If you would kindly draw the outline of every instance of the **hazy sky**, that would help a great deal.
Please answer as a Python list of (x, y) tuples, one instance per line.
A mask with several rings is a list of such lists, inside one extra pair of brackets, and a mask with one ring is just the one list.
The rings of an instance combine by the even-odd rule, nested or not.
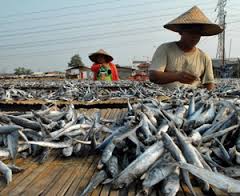
[[(189, 9), (195, 5), (199, 6), (210, 19), (214, 22), (218, 16), (215, 10), (218, 0), (108, 0), (94, 0), (90, 1), (76, 0), (1, 0), (0, 15), (0, 72), (12, 72), (16, 67), (23, 66), (31, 69), (34, 71), (42, 71), (65, 70), (70, 59), (75, 54), (79, 54), (86, 66), (91, 66), (91, 63), (87, 55), (101, 48), (102, 48), (114, 56), (114, 62), (123, 65), (131, 65), (132, 60), (150, 60), (155, 50), (161, 43), (178, 40), (180, 35), (163, 28), (163, 25)], [(227, 13), (226, 48), (226, 56), (229, 57), (230, 43), (232, 39), (231, 50), (231, 57), (240, 57), (240, 15), (238, 14), (240, 10), (240, 1), (236, 0), (228, 0), (226, 8)], [(217, 41), (217, 36), (203, 38), (198, 46), (213, 57), (216, 57)]]

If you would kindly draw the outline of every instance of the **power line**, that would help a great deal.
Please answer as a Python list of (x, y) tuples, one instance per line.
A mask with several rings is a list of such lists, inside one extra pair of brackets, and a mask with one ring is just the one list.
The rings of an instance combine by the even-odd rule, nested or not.
[(170, 16), (172, 15), (167, 14), (165, 15), (156, 15), (144, 17), (129, 19), (130, 20), (123, 19), (112, 21), (107, 23), (103, 23), (101, 20), (101, 23), (97, 23), (81, 25), (72, 26), (59, 28), (52, 29), (46, 30), (42, 30), (26, 32), (19, 33), (7, 34), (0, 35), (0, 38), (8, 37), (21, 36), (25, 36), (35, 34), (44, 33), (55, 32), (56, 34), (56, 31), (69, 30), (83, 28), (95, 28), (96, 26), (100, 26), (111, 25), (115, 23), (129, 22), (134, 21), (132, 22), (138, 21), (147, 20), (160, 17)]
[[(119, 20), (111, 21), (108, 23), (103, 23), (101, 20), (101, 23), (89, 24), (87, 24), (79, 26), (74, 26), (62, 28), (57, 28), (49, 30), (43, 30), (35, 31), (20, 33), (10, 34), (4, 35), (0, 35), (0, 37), (4, 37), (21, 36), (27, 36), (32, 34), (47, 33), (52, 32), (56, 33), (56, 31), (63, 30), (68, 30), (68, 31), (72, 29), (87, 28), (93, 28), (95, 26), (102, 26), (111, 24), (115, 23), (128, 22), (128, 21), (150, 19), (155, 17), (156, 18), (160, 18), (166, 16), (174, 16), (170, 14), (166, 14), (164, 15), (159, 15), (144, 17), (139, 18), (135, 19), (125, 20)], [(7, 41), (2, 39), (1, 41)], [(177, 8), (172, 8), (175, 9)], [(207, 8), (210, 9), (212, 8)], [(134, 14), (136, 14), (135, 12)], [(42, 42), (41, 40), (40, 42)]]
[[(104, 23), (106, 22), (101, 21), (101, 23), (97, 23), (81, 25), (71, 26), (59, 28), (52, 29), (46, 30), (41, 30), (26, 32), (17, 33), (7, 34), (0, 35), (0, 38), (9, 37), (22, 36), (26, 37), (24, 36), (34, 35), (32, 34), (48, 33), (52, 32), (56, 33), (56, 31), (70, 30), (75, 29), (84, 28), (84, 30), (87, 28), (94, 28), (97, 26), (104, 26), (108, 25), (117, 24), (125, 22), (132, 22), (152, 19), (155, 18), (160, 18), (161, 21), (162, 17), (174, 16), (171, 14), (166, 14), (164, 15), (155, 15), (144, 17), (135, 18), (126, 20), (127, 19), (122, 19), (108, 22)], [(1, 40), (4, 41), (6, 40)], [(137, 24), (139, 24), (138, 22)]]
[(101, 5), (104, 4), (115, 2), (120, 2), (120, 0), (107, 0), (109, 1), (104, 1), (100, 2), (90, 3), (77, 5), (67, 6), (56, 8), (41, 10), (29, 12), (17, 13), (7, 15), (3, 16), (0, 17), (0, 20), (12, 17), (18, 17), (20, 14), (20, 16), (31, 15), (44, 13), (60, 11), (62, 10), (73, 9), (77, 8), (86, 7), (95, 6), (101, 4)]
[[(53, 50), (43, 51), (42, 55), (43, 54), (50, 55), (55, 52), (61, 51), (78, 50), (83, 48), (87, 48), (91, 47), (91, 45), (88, 44), (87, 46), (82, 46), (75, 48), (68, 48)], [(40, 52), (38, 51), (39, 52), (27, 53), (22, 53), (16, 54), (16, 53), (13, 55), (9, 55), (1, 57), (1, 61), (2, 60), (5, 58), (19, 56), (19, 54), (22, 58), (25, 54), (27, 56), (37, 54), (39, 56), (41, 54), (41, 50)], [(142, 44), (142, 41), (151, 40), (153, 39), (145, 39), (147, 38), (136, 41), (138, 40), (130, 41), (125, 41), (128, 43), (136, 42), (140, 44)], [(149, 33), (153, 33), (162, 31), (163, 29), (158, 30), (156, 29), (153, 30), (144, 32), (141, 31), (141, 34)], [(135, 36), (136, 34), (136, 32), (132, 32), (132, 34), (128, 33), (127, 35), (123, 34), (118, 35), (120, 36)], [(207, 38), (205, 38), (199, 43), (201, 44), (207, 40)], [(105, 47), (109, 45), (104, 44)], [(92, 45), (92, 47), (93, 47), (97, 44)], [(119, 42), (122, 43), (124, 43), (124, 41)], [(105, 37), (101, 38), (104, 39), (105, 39)], [(91, 40), (94, 41), (95, 41), (95, 39)], [(89, 40), (84, 40), (87, 41), (89, 42)], [(126, 45), (125, 43), (124, 46)], [(106, 43), (105, 41), (104, 43)]]
[(30, 15), (42, 13), (52, 12), (59, 11), (63, 10), (76, 8), (83, 7), (95, 6), (99, 4), (103, 4), (119, 1), (121, 0), (107, 0), (109, 1), (105, 1), (94, 3), (82, 4), (80, 5), (66, 6), (58, 8), (49, 9), (36, 11), (30, 12), (20, 13), (10, 14), (5, 16), (1, 16), (0, 20), (7, 18), (14, 17), (16, 17), (20, 15), (22, 16), (26, 15)]
[[(9, 55), (1, 57), (1, 61), (2, 60), (5, 58), (13, 57), (18, 56), (22, 56), (20, 57), (33, 55), (35, 54), (39, 56), (39, 54), (45, 55), (43, 54), (50, 55), (56, 53), (54, 52), (62, 51), (77, 50), (85, 48), (93, 47), (97, 44), (91, 45), (87, 44), (89, 45), (84, 46), (80, 46), (76, 48), (67, 48), (54, 50), (42, 51), (27, 53), (22, 53), (16, 54), (16, 53), (13, 55)], [(120, 45), (123, 43), (125, 42), (129, 43), (133, 43), (135, 42), (140, 44), (144, 43), (142, 42), (148, 40), (153, 40), (152, 38), (148, 39), (144, 38), (146, 39), (143, 39), (131, 41), (128, 40), (126, 41), (121, 40)], [(141, 31), (141, 34), (149, 33), (153, 33), (160, 32), (164, 29), (156, 30), (158, 29), (153, 29), (155, 30), (152, 30), (144, 32)], [(123, 34), (118, 35), (120, 36), (135, 36), (136, 34), (136, 32), (132, 32), (131, 35), (129, 32), (127, 35)], [(206, 37), (202, 39), (200, 43), (201, 44), (206, 41), (207, 41), (209, 37)], [(109, 46), (109, 44), (106, 45), (106, 43), (104, 40), (104, 47)], [(101, 39), (103, 40), (106, 38), (104, 37)], [(95, 41), (95, 39), (94, 39), (90, 41)], [(87, 41), (89, 42), (89, 40), (84, 40)], [(110, 46), (113, 45), (113, 44), (110, 44)], [(119, 46), (119, 45), (117, 46), (118, 48)], [(125, 43), (124, 46), (126, 45)], [(210, 38), (212, 38), (211, 36)], [(112, 41), (110, 42), (112, 43)]]
[(232, 5), (231, 9), (238, 10), (239, 12), (240, 8), (237, 8), (233, 6)]
[[(41, 46), (47, 44), (60, 44), (72, 42), (79, 41), (89, 41), (90, 38), (86, 37), (79, 36), (77, 37), (71, 37), (71, 40), (64, 39), (50, 40), (43, 40), (36, 42), (27, 42), (19, 44), (5, 45), (0, 46), (6, 49), (11, 49), (27, 48), (31, 48), (37, 46)], [(126, 32), (122, 32), (116, 31), (118, 32), (112, 32), (99, 34), (89, 35), (92, 36), (100, 36), (100, 38), (94, 38), (97, 39), (104, 39), (109, 38), (113, 36), (117, 33), (119, 36), (119, 33), (123, 33), (125, 35)], [(128, 35), (130, 30), (130, 32), (135, 34), (136, 30), (138, 33), (139, 29), (141, 32), (141, 34), (143, 30), (147, 29), (147, 30), (156, 28), (156, 26), (152, 27), (150, 27), (137, 29), (127, 29), (127, 33)], [(58, 43), (48, 43), (50, 42), (57, 42)], [(156, 29), (156, 31), (159, 31), (159, 29)], [(131, 30), (135, 31), (133, 32), (131, 32)], [(34, 44), (32, 47), (31, 44)], [(21, 46), (19, 47), (17, 48), (17, 46)], [(157, 26), (158, 28), (160, 27), (158, 26)], [(36, 44), (39, 43), (39, 45)], [(61, 41), (59, 42), (56, 41)], [(13, 47), (15, 48), (10, 48)], [(160, 30), (162, 30), (161, 28)], [(92, 37), (91, 39), (93, 39)]]
[[(80, 36), (72, 38), (71, 36), (71, 40), (63, 39), (47, 40), (43, 40), (35, 42), (27, 42), (18, 44), (14, 44), (10, 45), (11, 44), (5, 45), (0, 46), (6, 49), (16, 49), (26, 48), (30, 48), (38, 46), (41, 46), (47, 44), (61, 44), (78, 41), (89, 41), (90, 38), (85, 39), (87, 38), (85, 37)], [(89, 36), (102, 36), (99, 38), (94, 38), (97, 39), (105, 39), (113, 36), (110, 35), (113, 35), (117, 33), (119, 35), (120, 32), (119, 31), (116, 32), (112, 32), (92, 35)], [(133, 30), (138, 31), (139, 30), (141, 31), (146, 29), (144, 28), (140, 28), (142, 29), (134, 29)], [(156, 26), (153, 27), (147, 27), (147, 30), (153, 28), (157, 27)], [(131, 31), (133, 29), (129, 29), (127, 31), (128, 35), (130, 30)], [(57, 42), (58, 43), (48, 43), (50, 42)], [(125, 32), (121, 32), (122, 33), (127, 33)], [(31, 44), (34, 44), (32, 47)], [(17, 48), (17, 46), (21, 46), (19, 47)], [(130, 32), (133, 33), (135, 33), (134, 32)], [(39, 45), (36, 44), (39, 43)], [(59, 42), (56, 41), (61, 41)], [(158, 29), (157, 31), (159, 31)], [(92, 37), (91, 39), (93, 39)], [(11, 48), (12, 47), (14, 48)]]
[(133, 33), (136, 35), (135, 33), (141, 31), (152, 29), (156, 30), (161, 31), (164, 29), (158, 25), (159, 26), (154, 26), (145, 28), (131, 29), (125, 29), (125, 31), (115, 31), (104, 33), (88, 35), (89, 36), (97, 37), (99, 38), (95, 38), (84, 36), (78, 36), (69, 38), (57, 39), (44, 40), (33, 42), (27, 42), (18, 44), (14, 44), (0, 45), (0, 48), (3, 49), (11, 49), (26, 48), (30, 48), (38, 46), (45, 46), (51, 44), (60, 44), (73, 42), (78, 41), (89, 41), (89, 39), (99, 39), (108, 38), (114, 36), (114, 38), (117, 34), (118, 38), (121, 34), (119, 33), (125, 33), (127, 35)]
[[(107, 37), (105, 38), (103, 37), (103, 38), (101, 37), (103, 39), (109, 38), (109, 37)], [(159, 30), (155, 30), (154, 32), (159, 31)], [(132, 34), (133, 35), (137, 34), (134, 32), (134, 34)], [(89, 41), (89, 40), (85, 40), (85, 41)], [(173, 8), (173, 9), (176, 9), (176, 8)], [(178, 7), (177, 9), (179, 9)], [(111, 33), (113, 33), (112, 31)], [(114, 33), (116, 33), (115, 31)], [(103, 34), (106, 35), (106, 34)], [(151, 27), (150, 28), (151, 28)], [(132, 33), (133, 33), (133, 32)], [(142, 33), (142, 32), (141, 32)], [(129, 33), (128, 33), (129, 34)], [(131, 35), (131, 34), (130, 34)], [(98, 36), (99, 36), (99, 35)], [(125, 36), (125, 35), (124, 35)], [(45, 40), (44, 40), (45, 41)], [(75, 41), (75, 40), (74, 40)], [(39, 42), (40, 42), (40, 41)]]
[[(29, 57), (31, 54), (31, 56), (35, 54), (38, 56), (49, 56), (60, 55), (64, 53), (74, 54), (79, 53), (78, 51), (81, 49), (87, 49), (85, 48), (95, 47), (95, 43), (94, 45), (90, 45), (82, 46), (75, 48), (68, 48), (53, 50), (36, 52), (32, 53), (24, 53), (5, 56), (3, 56), (5, 57), (0, 59), (1, 63), (5, 61), (2, 59), (6, 58), (6, 62), (8, 57), (15, 57), (21, 55), (21, 57)], [(143, 41), (153, 41), (153, 39), (151, 38), (146, 39), (145, 37), (145, 39), (141, 39), (132, 41), (123, 41), (115, 43), (110, 43), (104, 44), (104, 48), (110, 47), (111, 46), (111, 48), (116, 48), (124, 47), (129, 45), (134, 46), (141, 44), (142, 46)], [(146, 42), (148, 43), (144, 43), (144, 45), (149, 44), (155, 45), (159, 45), (160, 43), (155, 44), (157, 43), (152, 44), (151, 42)], [(206, 37), (205, 40), (206, 40), (212, 37)], [(117, 46), (113, 47), (112, 46), (116, 45)], [(203, 42), (202, 40), (201, 42)], [(125, 44), (122, 44), (123, 43)]]
[[(74, 53), (73, 50), (78, 50), (91, 47), (95, 47), (95, 43), (94, 45), (90, 45), (82, 46), (75, 48), (68, 48), (53, 50), (44, 51), (29, 53), (23, 53), (11, 55), (6, 56), (2, 57), (1, 57), (0, 61), (1, 61), (5, 58), (20, 56), (23, 57), (28, 57), (28, 56), (36, 54), (38, 56), (47, 56), (56, 54), (57, 55), (62, 53), (63, 52), (69, 51), (69, 53)], [(116, 48), (117, 47), (121, 47), (124, 46), (131, 44), (131, 45), (135, 43), (138, 44), (142, 44), (143, 41), (152, 41), (152, 38), (146, 39), (146, 38), (144, 39), (140, 39), (132, 41), (126, 40), (128, 41), (123, 41), (115, 43), (110, 43), (104, 44), (104, 47), (108, 47), (117, 44)], [(124, 45), (122, 44), (123, 42), (124, 44)]]
[[(113, 2), (120, 2), (120, 0), (106, 0), (106, 1), (91, 3), (77, 5), (67, 6), (56, 8), (41, 10), (29, 12), (17, 13), (7, 15), (3, 16), (1, 16), (0, 20), (7, 18), (14, 17), (18, 17), (19, 15), (21, 16), (37, 14), (42, 13), (53, 12), (69, 9), (73, 9), (81, 7), (85, 7), (94, 6), (101, 4), (105, 4)], [(145, 2), (150, 4), (152, 3), (150, 2)]]
[[(119, 36), (122, 35), (119, 33), (126, 33), (130, 35), (133, 33), (135, 36), (135, 32), (142, 32), (142, 31), (151, 29), (155, 31), (161, 31), (163, 30), (162, 27), (156, 26), (153, 26), (149, 27), (134, 29), (128, 29), (124, 31), (114, 31), (106, 33), (94, 34), (90, 35), (83, 37), (85, 36), (79, 36), (67, 38), (61, 39), (47, 40), (43, 40), (35, 42), (28, 42), (17, 44), (0, 45), (3, 49), (11, 49), (11, 47), (15, 47), (12, 49), (17, 49), (16, 47), (20, 45), (19, 49), (20, 48), (29, 48), (37, 46), (36, 44), (39, 43), (40, 47), (41, 45), (50, 44), (55, 44), (53, 43), (48, 43), (51, 42), (55, 42), (60, 41), (60, 43), (54, 43), (57, 44), (66, 43), (70, 42), (81, 41), (89, 41), (89, 39), (94, 39), (94, 38), (91, 38), (91, 36), (99, 36), (99, 38), (95, 38), (96, 39), (103, 39), (112, 37), (116, 37), (113, 35), (116, 34)], [(236, 21), (232, 21), (231, 23), (233, 23), (240, 22), (240, 20)], [(31, 44), (34, 44), (34, 46), (31, 46)], [(24, 45), (28, 45), (29, 46), (24, 46)], [(72, 40), (67, 40), (70, 39)], [(90, 36), (90, 38), (88, 37)]]
[[(121, 6), (112, 7), (108, 12), (113, 11), (117, 9), (120, 9), (132, 7), (137, 7), (146, 6), (146, 4), (157, 4), (162, 3), (158, 0), (156, 0), (146, 3), (147, 2), (137, 4), (133, 4)], [(101, 12), (106, 11), (106, 8), (103, 8), (99, 9), (95, 9), (94, 12), (89, 12), (89, 10), (82, 11), (81, 13), (77, 12), (74, 13), (64, 14), (54, 16), (54, 18), (58, 18), (63, 17), (74, 15), (84, 15), (91, 13), (95, 15), (97, 12)], [(22, 20), (9, 21), (2, 23), (0, 23), (1, 25), (6, 24), (22, 22), (26, 22), (27, 19), (21, 19)], [(49, 20), (49, 16), (45, 16), (41, 17), (31, 18), (28, 19), (30, 21), (35, 20), (33, 21), (45, 19)]]
[[(21, 33), (29, 33), (25, 31), (28, 30), (32, 30), (30, 31), (41, 28), (47, 29), (45, 28), (49, 27), (55, 27), (64, 25), (75, 24), (80, 21), (73, 21), (75, 22), (70, 21), (72, 22), (58, 23), (48, 25), (36, 26), (27, 28), (13, 29), (10, 30), (15, 32), (18, 31), (24, 31)], [(133, 16), (138, 16), (140, 14), (142, 17), (142, 13), (140, 12), (135, 12), (133, 13), (129, 13), (126, 15), (115, 15), (110, 17), (113, 18), (119, 18)], [(168, 13), (169, 14), (165, 14), (156, 16), (157, 17), (168, 16), (172, 15)], [(104, 19), (109, 21), (109, 17), (107, 18), (102, 18), (101, 20), (101, 24), (103, 24), (102, 20), (104, 20)], [(6, 31), (0, 31), (0, 33), (5, 33), (9, 33), (9, 30), (4, 30)], [(159, 9), (155, 10), (149, 10), (152, 12), (157, 12)], [(96, 23), (94, 24), (86, 24), (89, 26), (95, 25)], [(208, 7), (210, 8), (206, 8), (206, 10), (211, 10), (212, 8)], [(170, 10), (175, 10), (180, 8), (173, 8)], [(117, 22), (119, 21), (110, 21), (110, 23)], [(4, 34), (2, 35), (0, 35), (1, 36), (5, 36)], [(98, 22), (97, 25), (100, 25)], [(106, 24), (106, 22), (103, 23)], [(9, 34), (5, 35), (7, 36)], [(174, 14), (176, 14), (175, 12)], [(12, 35), (11, 33), (10, 35)]]
[[(39, 45), (52, 44), (48, 42), (56, 42), (60, 41), (61, 42), (56, 44), (58, 44), (70, 42), (73, 42), (77, 40), (80, 41), (87, 41), (91, 38), (92, 40), (91, 36), (97, 36), (96, 40), (97, 39), (101, 39), (103, 35), (105, 37), (103, 38), (108, 38), (114, 36), (114, 34), (119, 33), (124, 33), (124, 31), (114, 31), (116, 32), (112, 32), (97, 34), (93, 34), (86, 36), (69, 37), (69, 38), (49, 40), (42, 40), (34, 42), (28, 42), (16, 44), (9, 44), (0, 46), (1, 47), (5, 47), (5, 49), (10, 49), (13, 47), (14, 47), (13, 49), (19, 49), (16, 47), (21, 46), (18, 48), (29, 48), (37, 46), (40, 46), (35, 44), (39, 44), (37, 43), (41, 44)], [(148, 27), (137, 29), (127, 29), (127, 32), (132, 31), (136, 32), (147, 29), (148, 30), (152, 28), (158, 27), (160, 26), (155, 26), (153, 27)], [(34, 46), (31, 46), (31, 44), (34, 44)], [(240, 22), (240, 21), (234, 21), (236, 22)], [(28, 46), (25, 46), (26, 45)]]
[(228, 33), (236, 33), (240, 32), (240, 30), (232, 29), (226, 29)]
[(226, 24), (232, 24), (240, 22), (240, 20), (235, 20), (237, 21), (231, 21)]
[[(56, 33), (56, 31), (60, 31), (67, 30), (67, 31), (81, 28), (93, 28), (97, 26), (101, 26), (110, 25), (115, 23), (116, 24), (124, 22), (147, 20), (154, 18), (159, 18), (169, 16), (174, 16), (170, 14), (166, 14), (164, 15), (158, 15), (143, 17), (126, 20), (127, 19), (118, 20), (107, 22), (106, 23), (101, 21), (101, 23), (97, 23), (81, 25), (79, 27), (79, 25), (67, 27), (51, 29), (47, 30), (41, 30), (26, 32), (16, 33), (10, 34), (6, 34), (0, 35), (0, 38), (8, 37), (21, 36), (27, 36), (36, 34), (45, 33), (49, 33), (53, 32)], [(10, 39), (8, 39), (1, 39), (1, 41), (6, 41)], [(136, 14), (135, 12), (134, 14)]]
[[(34, 34), (46, 33), (58, 31), (67, 30), (83, 28), (93, 28), (97, 26), (101, 26), (110, 25), (115, 23), (119, 24), (118, 23), (134, 21), (145, 20), (149, 19), (158, 18), (163, 19), (159, 17), (161, 17), (174, 16), (171, 14), (164, 14), (162, 15), (157, 15), (144, 17), (129, 19), (124, 19), (107, 22), (103, 22), (101, 19), (101, 23), (95, 23), (91, 24), (79, 25), (64, 27), (52, 29), (46, 30), (45, 30), (27, 31), (18, 33), (6, 34), (0, 34), (0, 38), (6, 37), (23, 36), (28, 36)], [(130, 14), (127, 16), (136, 15), (136, 13), (135, 13), (134, 14)], [(54, 27), (54, 25), (49, 25), (49, 27)], [(29, 28), (32, 30), (35, 28)], [(73, 23), (71, 24), (77, 24), (75, 23), (77, 22)], [(70, 23), (66, 23), (64, 24), (68, 24)], [(59, 24), (56, 25), (59, 26)], [(1, 40), (4, 41), (6, 40)]]
[[(112, 11), (124, 8), (135, 7), (139, 7), (149, 5), (162, 3), (161, 1), (157, 0), (156, 1), (146, 2), (137, 4), (133, 4), (121, 6), (113, 7), (109, 8), (109, 12)], [(87, 9), (86, 12), (80, 12), (82, 13), (77, 12), (73, 13), (65, 14), (54, 16), (52, 17), (56, 18), (65, 17), (75, 15), (83, 15), (84, 13), (84, 17), (87, 14), (89, 14), (89, 11)], [(13, 23), (26, 22), (27, 19), (20, 19), (22, 20), (9, 21), (2, 23), (0, 21), (0, 25), (11, 24)], [(44, 17), (30, 18), (28, 20), (33, 21), (46, 19), (49, 20), (49, 16), (42, 16)], [(101, 12), (106, 11), (106, 8), (100, 8), (102, 9), (97, 9), (93, 11), (95, 12), (90, 12), (90, 13), (95, 14), (98, 12)], [(172, 8), (166, 8), (165, 10), (171, 10)], [(174, 8), (172, 9), (179, 9), (182, 7), (177, 7), (179, 8)]]

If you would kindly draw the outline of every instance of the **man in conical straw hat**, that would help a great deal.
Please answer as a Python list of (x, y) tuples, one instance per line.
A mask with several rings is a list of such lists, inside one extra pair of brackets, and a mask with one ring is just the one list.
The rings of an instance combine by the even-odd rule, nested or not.
[(95, 63), (91, 66), (91, 70), (92, 70), (94, 74), (94, 78), (92, 79), (97, 80), (114, 81), (119, 80), (118, 72), (116, 66), (112, 63), (113, 57), (107, 53), (107, 52), (102, 49), (99, 50), (89, 55), (90, 60)]
[(196, 47), (202, 35), (203, 36), (209, 36), (216, 35), (222, 32), (223, 30), (220, 26), (211, 22), (196, 5), (189, 10), (175, 19), (163, 26), (167, 29), (179, 33), (181, 37), (179, 41), (175, 42), (165, 43), (158, 47), (154, 55), (153, 56), (152, 63), (149, 70), (149, 77), (152, 82), (160, 84), (167, 88), (182, 87), (197, 87), (201, 85), (205, 87), (209, 90), (214, 89), (214, 80), (212, 64), (211, 58), (205, 53), (201, 50)]

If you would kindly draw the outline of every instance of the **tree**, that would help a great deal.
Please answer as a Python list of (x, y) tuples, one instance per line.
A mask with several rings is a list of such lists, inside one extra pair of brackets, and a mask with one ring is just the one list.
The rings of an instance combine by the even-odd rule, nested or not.
[(78, 54), (75, 54), (75, 55), (71, 57), (71, 60), (68, 64), (69, 68), (70, 67), (85, 66), (84, 65), (81, 58)]
[(14, 69), (14, 74), (19, 75), (29, 75), (33, 73), (31, 69), (28, 69), (23, 67), (19, 67)]

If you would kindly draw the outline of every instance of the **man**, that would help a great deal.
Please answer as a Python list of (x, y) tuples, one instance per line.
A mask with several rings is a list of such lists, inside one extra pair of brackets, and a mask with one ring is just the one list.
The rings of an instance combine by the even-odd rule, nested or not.
[(197, 6), (195, 6), (189, 10), (177, 18), (165, 25), (164, 24), (164, 28), (174, 31), (179, 33), (181, 37), (180, 40), (181, 41), (162, 44), (158, 48), (153, 56), (152, 63), (149, 69), (149, 75), (150, 81), (161, 85), (168, 88), (181, 87), (197, 87), (201, 84), (209, 90), (214, 89), (214, 80), (212, 64), (211, 58), (209, 56), (199, 49), (196, 46), (200, 40), (201, 36), (210, 36), (218, 34), (224, 30), (220, 26), (211, 22), (203, 13)]

